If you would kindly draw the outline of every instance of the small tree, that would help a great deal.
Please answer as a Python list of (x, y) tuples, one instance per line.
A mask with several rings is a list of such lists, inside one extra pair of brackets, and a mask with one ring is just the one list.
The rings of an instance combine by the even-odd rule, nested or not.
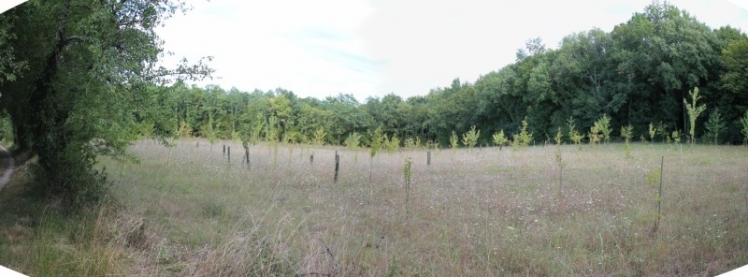
[(409, 199), (411, 182), (412, 170), (411, 171), (412, 162), (410, 158), (406, 158), (404, 163), (403, 172), (403, 177), (405, 185), (405, 200), (406, 216), (409, 216), (410, 212), (409, 205)]
[(313, 144), (318, 147), (320, 147), (324, 144), (325, 140), (326, 133), (324, 128), (322, 127), (318, 127), (315, 131), (314, 133)]
[(347, 137), (344, 142), (345, 146), (351, 150), (355, 150), (359, 147), (361, 136), (358, 132), (351, 132)]
[(411, 137), (406, 137), (406, 139), (404, 141), (404, 147), (409, 150), (412, 150), (416, 148), (414, 139)]
[(654, 143), (656, 134), (657, 134), (657, 130), (654, 125), (654, 124), (650, 122), (649, 127), (649, 132), (650, 140), (653, 144)]
[(724, 122), (718, 109), (715, 109), (710, 115), (708, 120), (705, 126), (707, 130), (708, 137), (712, 138), (714, 144), (718, 144), (718, 135), (726, 129), (726, 125)]
[(390, 137), (389, 141), (386, 135), (383, 135), (383, 143), (384, 143), (388, 153), (392, 153), (397, 150), (399, 149), (400, 144), (400, 140), (395, 133)]
[(251, 131), (249, 141), (254, 145), (256, 145), (259, 141), (261, 137), (261, 133), (264, 127), (264, 122), (263, 118), (261, 114), (257, 114), (256, 118), (255, 123)]
[(373, 158), (382, 147), (383, 145), (383, 136), (381, 126), (379, 127), (369, 134), (370, 138), (370, 146), (371, 150), (370, 154), (372, 158)]
[(596, 122), (591, 128), (589, 133), (588, 136), (590, 140), (590, 144), (592, 145), (596, 144), (600, 142), (600, 127)]
[(560, 146), (562, 143), (563, 134), (561, 128), (562, 127), (559, 127), (557, 132), (554, 138), (555, 141), (558, 146)]
[(185, 121), (181, 121), (178, 133), (178, 136), (181, 138), (185, 138), (192, 137), (192, 129)]
[(373, 159), (378, 152), (382, 147), (384, 143), (383, 140), (383, 136), (381, 128), (381, 126), (377, 127), (373, 132), (370, 132), (370, 149), (371, 147), (370, 155), (370, 176), (369, 180), (371, 184), (371, 182), (373, 167)]
[(660, 121), (657, 126), (656, 129), (656, 133), (660, 135), (665, 142), (669, 144), (670, 138), (667, 131), (667, 126), (661, 121)]
[[(569, 138), (574, 144), (578, 145), (580, 144), (582, 139), (584, 139), (584, 135), (580, 134), (575, 128), (574, 120), (572, 116), (566, 121), (568, 122), (569, 134)], [(578, 147), (581, 148), (581, 147), (582, 146)]]
[(480, 135), (480, 130), (476, 130), (475, 126), (472, 126), (470, 130), (467, 132), (463, 134), (462, 141), (463, 145), (470, 147), (468, 148), (473, 148), (477, 143), (478, 139)]
[(268, 120), (268, 122), (265, 126), (265, 140), (275, 145), (278, 141), (279, 129), (277, 125), (278, 125), (278, 121), (276, 117), (275, 116), (271, 116)]
[(239, 131), (237, 130), (232, 130), (231, 133), (231, 137), (232, 141), (238, 144), (240, 144), (242, 141), (241, 135)]
[(686, 106), (687, 112), (689, 116), (689, 121), (690, 125), (689, 129), (689, 133), (691, 141), (691, 152), (695, 141), (695, 137), (696, 121), (700, 114), (706, 110), (706, 106), (704, 105), (697, 106), (697, 102), (699, 98), (699, 91), (698, 86), (688, 93), (691, 97), (691, 101), (690, 105), (684, 98), (683, 101)]
[(499, 130), (501, 131), (496, 133), (492, 136), (494, 144), (500, 147), (500, 150), (508, 141), (505, 135), (503, 130)]
[(748, 145), (748, 112), (747, 110), (745, 114), (741, 119), (740, 117), (741, 128), (741, 132), (744, 137), (744, 145)]
[(624, 139), (625, 148), (626, 152), (626, 157), (628, 158), (632, 158), (631, 153), (630, 142), (633, 136), (633, 126), (629, 125), (628, 126), (622, 127), (621, 128), (621, 135)]
[(417, 136), (414, 137), (407, 137), (403, 142), (403, 146), (405, 149), (412, 150), (418, 150), (421, 144), (421, 139)]
[(681, 137), (681, 135), (679, 131), (678, 130), (674, 130), (672, 133), (671, 137), (673, 141), (676, 146), (680, 143)]
[(273, 164), (274, 168), (277, 164), (277, 156), (279, 148), (278, 149), (279, 139), (279, 131), (278, 120), (275, 116), (271, 116), (268, 120), (265, 130), (265, 139), (271, 144), (274, 157)]
[(455, 131), (452, 131), (450, 138), (450, 145), (454, 152), (458, 146), (458, 138)]
[(204, 131), (202, 131), (211, 144), (211, 145), (214, 144), (217, 138), (217, 135), (213, 127), (213, 118), (212, 114), (209, 114), (209, 118), (207, 123), (204, 124), (203, 128), (200, 129)]
[(13, 141), (14, 139), (14, 135), (12, 122), (9, 116), (5, 115), (5, 116), (0, 117), (0, 141), (9, 142)]
[(581, 142), (585, 137), (585, 135), (579, 133), (575, 130), (574, 129), (571, 139), (574, 143), (574, 144), (578, 145), (578, 148), (581, 148)]
[(528, 125), (527, 121), (527, 117), (525, 117), (522, 121), (522, 127), (520, 128), (520, 132), (517, 134), (513, 135), (512, 148), (516, 149), (519, 147), (524, 147), (528, 146), (532, 139), (532, 133), (528, 133), (527, 131)]
[(602, 137), (605, 144), (609, 143), (610, 133), (611, 133), (610, 122), (610, 118), (606, 115), (605, 115), (597, 121), (594, 124), (598, 126), (598, 130), (602, 133)]

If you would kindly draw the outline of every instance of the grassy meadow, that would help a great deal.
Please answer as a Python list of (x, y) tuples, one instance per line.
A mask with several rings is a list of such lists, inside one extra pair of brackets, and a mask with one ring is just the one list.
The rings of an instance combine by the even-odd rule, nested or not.
[[(72, 218), (58, 213), (54, 207), (26, 205), (21, 184), (28, 178), (21, 167), (12, 184), (0, 193), (0, 264), (34, 276), (102, 275), (149, 276), (711, 276), (748, 264), (748, 148), (733, 146), (684, 146), (635, 144), (628, 158), (623, 144), (588, 146), (539, 146), (513, 150), (509, 148), (435, 149), (428, 167), (426, 150), (380, 151), (371, 161), (369, 150), (291, 145), (259, 145), (250, 147), (251, 169), (245, 164), (241, 145), (226, 141), (210, 144), (204, 140), (181, 140), (172, 149), (149, 141), (137, 142), (130, 150), (142, 160), (136, 165), (105, 159), (101, 164), (114, 184), (110, 198), (100, 207)], [(663, 156), (661, 219), (657, 228), (659, 176)], [(337, 183), (333, 183), (336, 149), (340, 155), (340, 171)], [(409, 185), (404, 178), (405, 160), (411, 161)], [(223, 152), (223, 144), (231, 148), (231, 163)], [(561, 152), (561, 171), (556, 153)]]

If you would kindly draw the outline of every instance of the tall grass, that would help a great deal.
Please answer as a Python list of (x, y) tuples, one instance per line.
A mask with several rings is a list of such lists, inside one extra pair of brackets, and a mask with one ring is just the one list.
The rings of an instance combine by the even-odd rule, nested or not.
[[(181, 141), (171, 150), (147, 142), (131, 148), (142, 160), (139, 165), (124, 165), (112, 193), (116, 203), (84, 220), (67, 221), (60, 227), (28, 227), (30, 234), (9, 244), (17, 250), (0, 250), (0, 257), (25, 257), (29, 242), (72, 232), (72, 225), (101, 235), (86, 248), (81, 240), (65, 240), (66, 251), (50, 251), (49, 265), (58, 259), (80, 265), (87, 256), (100, 258), (86, 268), (129, 275), (158, 276), (234, 276), (239, 275), (356, 276), (417, 275), (458, 276), (480, 275), (489, 276), (590, 276), (715, 275), (748, 263), (748, 216), (745, 212), (746, 149), (728, 146), (695, 146), (693, 154), (662, 146), (644, 147), (633, 143), (630, 159), (625, 159), (623, 144), (592, 151), (580, 151), (573, 145), (558, 147), (563, 152), (564, 194), (558, 194), (557, 147), (531, 147), (522, 151), (499, 151), (498, 147), (478, 151), (435, 152), (428, 167), (424, 151), (409, 150), (378, 154), (376, 166), (354, 162), (355, 152), (333, 147), (298, 148), (306, 154), (277, 156), (288, 158), (284, 166), (273, 166), (273, 157), (266, 145), (251, 146), (252, 170), (239, 163), (227, 164), (220, 151), (205, 147), (195, 148), (195, 141)], [(660, 156), (666, 156), (663, 180), (667, 191), (658, 232), (651, 232), (652, 223), (657, 217), (657, 186), (646, 183), (648, 173), (660, 167)], [(333, 183), (335, 150), (341, 155), (339, 182)], [(409, 185), (403, 182), (405, 158), (412, 160)], [(32, 267), (16, 258), (9, 264), (28, 269)], [(314, 164), (308, 163), (308, 153), (315, 152)], [(106, 160), (103, 164), (112, 169), (118, 163)], [(53, 230), (44, 236), (33, 233)], [(372, 169), (371, 184), (366, 175)], [(402, 212), (407, 200), (408, 214)]]

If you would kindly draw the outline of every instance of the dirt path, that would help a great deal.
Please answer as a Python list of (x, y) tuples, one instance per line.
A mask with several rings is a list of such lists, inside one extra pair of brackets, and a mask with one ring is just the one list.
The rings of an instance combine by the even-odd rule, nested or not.
[(0, 146), (0, 172), (2, 172), (2, 176), (0, 178), (0, 191), (5, 185), (9, 181), (15, 166), (15, 161), (10, 153), (4, 147)]

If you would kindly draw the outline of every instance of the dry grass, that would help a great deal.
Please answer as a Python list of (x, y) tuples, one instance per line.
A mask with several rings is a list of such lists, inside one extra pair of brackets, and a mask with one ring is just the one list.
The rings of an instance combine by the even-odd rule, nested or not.
[[(341, 170), (338, 182), (333, 184), (334, 148), (280, 147), (277, 153), (269, 146), (251, 146), (251, 170), (242, 164), (242, 146), (224, 141), (211, 146), (207, 142), (181, 141), (171, 149), (144, 140), (131, 148), (142, 160), (140, 165), (103, 161), (114, 183), (114, 200), (88, 222), (93, 233), (98, 235), (98, 250), (109, 255), (108, 271), (128, 275), (159, 276), (384, 276), (389, 275), (466, 276), (712, 276), (748, 263), (748, 212), (746, 208), (746, 186), (748, 182), (748, 149), (730, 146), (698, 146), (691, 154), (686, 147), (633, 145), (633, 159), (626, 159), (623, 145), (587, 147), (563, 146), (564, 186), (560, 191), (554, 147), (533, 147), (517, 151), (496, 148), (433, 152), (432, 166), (426, 166), (426, 150), (379, 153), (373, 160), (373, 181), (369, 182), (369, 151), (354, 152), (340, 148)], [(660, 168), (660, 157), (665, 155), (662, 214), (659, 230), (654, 231), (658, 184), (647, 184), (647, 174)], [(410, 215), (406, 217), (403, 164), (406, 157), (413, 160), (409, 203)], [(233, 163), (229, 164), (221, 150), (224, 143), (231, 146)], [(314, 153), (314, 164), (308, 159)]]

